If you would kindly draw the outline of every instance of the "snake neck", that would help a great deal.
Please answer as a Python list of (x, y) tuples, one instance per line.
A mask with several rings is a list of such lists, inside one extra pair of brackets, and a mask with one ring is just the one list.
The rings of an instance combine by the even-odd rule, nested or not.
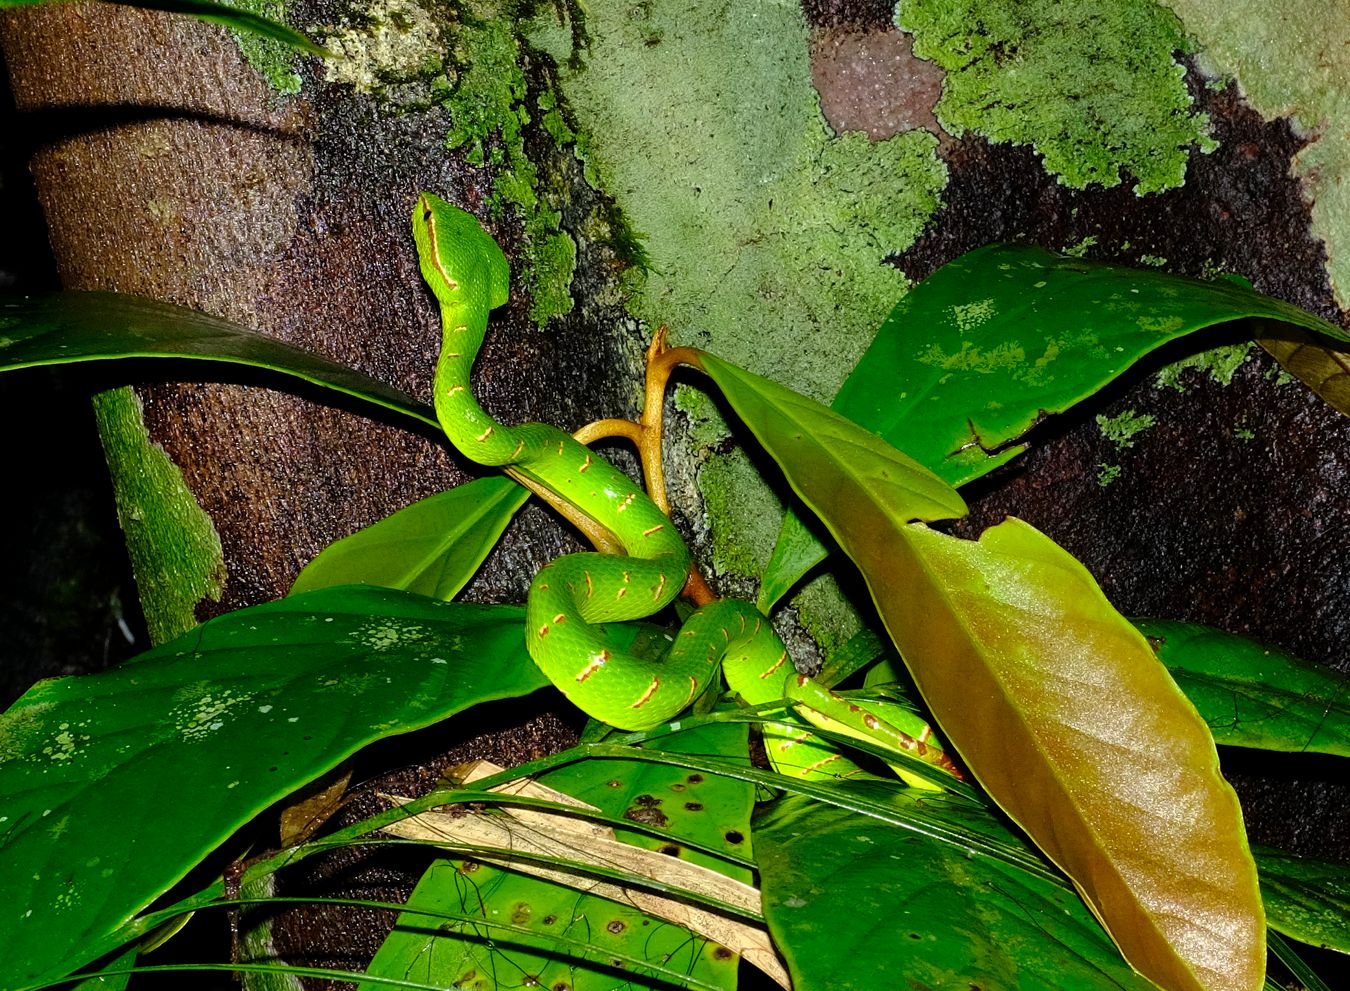
[(477, 401), (470, 384), (470, 371), (485, 336), (487, 320), (486, 308), (457, 303), (442, 306), (442, 348), (437, 362), (434, 380), (434, 404), (439, 422), (454, 446), (468, 458), (487, 466), (499, 466), (512, 463), (518, 455), (519, 439), (514, 436), (514, 430), (499, 423)]

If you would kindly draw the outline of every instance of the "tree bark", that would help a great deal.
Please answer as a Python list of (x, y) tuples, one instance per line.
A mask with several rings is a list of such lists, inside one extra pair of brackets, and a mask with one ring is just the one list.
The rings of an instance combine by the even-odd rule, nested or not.
[[(63, 285), (144, 295), (201, 309), (320, 353), (426, 399), (440, 335), (418, 273), (407, 219), (419, 190), (430, 189), (483, 214), (493, 176), (445, 150), (445, 111), (397, 112), (346, 87), (306, 85), (303, 96), (280, 97), (244, 59), (226, 30), (193, 20), (101, 4), (62, 4), (7, 14), (0, 35), (17, 105), (35, 137), (31, 165)], [(230, 384), (138, 384), (135, 391), (149, 439), (166, 453), (219, 537), (221, 558), (213, 567), (208, 547), (181, 568), (215, 570), (214, 588), (193, 609), (198, 619), (285, 594), (299, 569), (326, 544), (465, 477), (438, 438), (336, 409), (328, 399), (291, 395), (252, 375)], [(483, 363), (495, 369), (484, 390), (504, 417), (581, 419), (558, 385), (604, 367), (597, 361), (568, 362), (568, 344), (591, 332), (578, 321), (555, 321), (551, 349), (525, 318), (529, 300), (517, 290), (506, 316), (499, 312)], [(533, 512), (530, 526), (547, 534), (526, 543), (513, 533), (477, 595), (519, 598), (541, 558), (557, 551), (562, 532)], [(119, 507), (131, 541), (176, 539), (172, 527), (141, 535), (136, 505)], [(137, 366), (139, 381), (204, 376), (202, 367)], [(602, 382), (566, 392), (605, 399), (628, 391)], [(195, 617), (178, 615), (154, 629), (160, 638), (180, 632)], [(508, 215), (494, 224), (509, 250), (520, 231)], [(149, 550), (137, 556), (138, 565), (169, 568)], [(118, 414), (135, 417), (135, 403)]]

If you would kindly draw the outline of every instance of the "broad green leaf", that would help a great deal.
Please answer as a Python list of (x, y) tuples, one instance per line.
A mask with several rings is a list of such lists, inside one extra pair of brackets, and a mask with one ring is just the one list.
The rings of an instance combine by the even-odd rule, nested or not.
[[(707, 986), (735, 988), (736, 966), (717, 947), (677, 926), (624, 905), (531, 876), (480, 863), (440, 859), (422, 877), (398, 923), (367, 971), (374, 976), (417, 979), (443, 987), (476, 987), (468, 973), (529, 975), (540, 988), (565, 987), (573, 991), (614, 989), (616, 972), (607, 954), (611, 949), (688, 974)], [(755, 787), (743, 781), (688, 771), (673, 765), (640, 761), (586, 760), (567, 765), (540, 777), (542, 783), (587, 803), (613, 818), (625, 818), (661, 831), (663, 838), (637, 831), (616, 831), (619, 838), (644, 848), (661, 850), (748, 881), (749, 871), (683, 845), (689, 843), (747, 856)], [(673, 750), (746, 761), (747, 727), (743, 724), (715, 724), (665, 737), (662, 744)], [(449, 927), (416, 912), (416, 908), (465, 912), (487, 920), (508, 919), (531, 933), (508, 932), (467, 924)], [(626, 975), (634, 988), (671, 986), (657, 974), (645, 979), (628, 966)], [(558, 936), (581, 942), (591, 949), (586, 959), (578, 959), (578, 948), (559, 945)]]
[(1254, 850), (1259, 867), (1261, 887), (1271, 928), (1307, 944), (1350, 953), (1350, 867), (1313, 860), (1269, 848), (1258, 848)]
[[(796, 991), (869, 991), (890, 987), (1016, 989), (1020, 991), (1148, 991), (1154, 986), (1129, 968), (1086, 907), (1069, 886), (893, 828), (883, 822), (821, 803), (787, 799), (756, 823), (755, 837), (766, 919), (787, 961)], [(1015, 841), (990, 814), (965, 802), (937, 800), (901, 790), (886, 799), (897, 806), (924, 804), (928, 811)]]
[(1316, 752), (1350, 757), (1350, 679), (1330, 669), (1309, 664), (1279, 650), (1267, 648), (1245, 638), (1200, 625), (1151, 619), (1133, 621), (1205, 719), (1217, 743), (1287, 752)]
[(346, 584), (364, 584), (405, 590), (443, 600), (452, 599), (474, 575), (530, 492), (504, 476), (487, 476), (423, 499), (325, 548), (299, 574), (290, 594)]
[[(1090, 396), (1159, 346), (1204, 327), (1250, 317), (1261, 317), (1284, 325), (1268, 335), (1297, 334), (1299, 328), (1342, 341), (1350, 339), (1340, 328), (1301, 309), (1226, 280), (1207, 282), (1150, 270), (1130, 269), (1059, 255), (1028, 245), (989, 245), (950, 262), (914, 288), (894, 309), (832, 403), (837, 412), (885, 438), (952, 485), (961, 486), (1006, 462), (1022, 450), (1012, 444), (1046, 415), (1061, 412)], [(789, 513), (763, 584), (780, 596), (826, 553), (795, 516)]]
[(0, 987), (21, 987), (61, 976), (114, 947), (110, 935), (255, 814), (374, 740), (426, 726), (480, 702), (530, 693), (548, 684), (523, 650), (523, 609), (443, 603), (392, 590), (344, 587), (293, 597), (222, 616), (120, 668), (94, 675), (41, 681), (0, 717), (0, 891), (7, 893), (0, 915)]
[(1262, 317), (1340, 340), (1350, 339), (1340, 328), (1297, 307), (1224, 279), (1206, 282), (1148, 269), (1132, 269), (1060, 255), (1029, 245), (990, 245), (959, 257), (919, 284), (895, 308), (833, 402), (835, 410), (888, 439), (955, 486), (982, 475), (1007, 457), (993, 453), (1020, 437), (1048, 413), (1060, 412), (1089, 397), (1155, 348), (1204, 327), (1250, 317)]
[[(221, 24), (239, 31), (255, 34), (281, 42), (298, 50), (321, 56), (331, 56), (328, 51), (288, 26), (264, 17), (251, 11), (207, 0), (108, 0), (114, 4), (188, 15), (204, 21)], [(34, 6), (60, 0), (0, 0), (0, 8)]]
[[(901, 564), (857, 557), (885, 621), (937, 722), (991, 796), (1073, 880), (1135, 967), (1165, 988), (1243, 989), (1261, 987), (1264, 967), (1264, 919), (1237, 799), (1220, 774), (1215, 746), (1203, 721), (1137, 632), (1113, 610), (1085, 569), (1049, 539), (1021, 521), (1010, 519), (972, 543), (912, 525), (899, 537), (911, 559)], [(852, 556), (858, 541), (842, 538)]]
[(915, 523), (909, 506), (883, 498), (865, 482), (886, 462), (861, 441), (849, 444), (838, 421), (831, 421), (829, 448), (850, 451), (846, 471), (821, 461), (819, 447), (802, 439), (803, 397), (707, 356), (702, 362), (807, 505), (817, 513), (863, 574), (880, 615), (940, 728), (993, 799), (1075, 883), (1134, 967), (1169, 991), (1258, 989), (1264, 977), (1264, 923), (1256, 879), (1236, 797), (1219, 773), (1217, 755), (1208, 729), (1138, 633), (1110, 606), (1085, 568), (1038, 531), (1016, 519), (988, 529), (977, 543), (950, 537)]
[(304, 350), (188, 308), (123, 294), (74, 291), (0, 301), (0, 371), (85, 361), (131, 358), (181, 358), (219, 361), (274, 371), (399, 413), (438, 427), (433, 410), (395, 389), (351, 369)]

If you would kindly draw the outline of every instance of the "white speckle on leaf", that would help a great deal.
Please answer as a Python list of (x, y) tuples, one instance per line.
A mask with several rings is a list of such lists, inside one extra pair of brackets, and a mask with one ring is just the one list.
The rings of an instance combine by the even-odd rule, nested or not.
[(79, 746), (90, 739), (89, 734), (79, 734), (72, 732), (70, 723), (61, 723), (56, 733), (48, 744), (42, 748), (41, 753), (52, 761), (68, 761), (77, 755)]
[(949, 311), (960, 332), (964, 334), (970, 330), (983, 324), (997, 314), (997, 306), (993, 297), (950, 306)]
[(200, 683), (180, 691), (172, 712), (173, 721), (183, 741), (200, 741), (213, 731), (222, 728), (225, 723), (224, 717), (232, 709), (248, 701), (248, 695), (204, 683)]
[(428, 631), (424, 626), (402, 623), (391, 620), (381, 620), (365, 624), (356, 631), (354, 635), (357, 640), (374, 651), (385, 651), (404, 644), (417, 642), (426, 639)]

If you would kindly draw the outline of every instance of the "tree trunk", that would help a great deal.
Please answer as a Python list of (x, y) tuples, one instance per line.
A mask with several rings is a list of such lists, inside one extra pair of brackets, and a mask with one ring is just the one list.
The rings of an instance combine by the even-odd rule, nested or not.
[[(271, 90), (225, 30), (184, 18), (105, 5), (63, 4), (8, 14), (0, 34), (17, 104), (38, 138), (31, 163), (62, 281), (67, 287), (139, 294), (203, 309), (352, 366), (425, 399), (440, 333), (417, 270), (408, 220), (417, 192), (426, 188), (484, 214), (494, 177), (445, 149), (445, 110), (408, 111), (341, 86), (312, 85), (317, 60), (305, 59), (305, 95), (283, 96)], [(280, 391), (275, 383), (242, 374), (237, 385), (146, 384), (99, 399), (103, 432), (115, 474), (159, 473), (161, 492), (136, 492), (130, 478), (117, 479), (119, 504), (155, 640), (178, 634), (201, 618), (282, 595), (305, 563), (327, 543), (465, 477), (439, 439)], [(595, 346), (596, 329), (579, 318), (553, 321), (548, 339), (526, 319), (529, 296), (517, 287), (507, 314), (499, 311), (483, 363), (495, 370), (482, 389), (504, 417), (582, 420), (575, 396), (621, 410), (632, 391), (595, 356), (636, 351), (640, 341)], [(485, 597), (519, 597), (542, 557), (556, 552), (561, 532), (531, 513), (532, 548), (512, 536), (478, 590)], [(136, 366), (136, 382), (201, 377), (201, 369)], [(518, 221), (507, 213), (492, 224), (508, 248), (521, 237)]]

